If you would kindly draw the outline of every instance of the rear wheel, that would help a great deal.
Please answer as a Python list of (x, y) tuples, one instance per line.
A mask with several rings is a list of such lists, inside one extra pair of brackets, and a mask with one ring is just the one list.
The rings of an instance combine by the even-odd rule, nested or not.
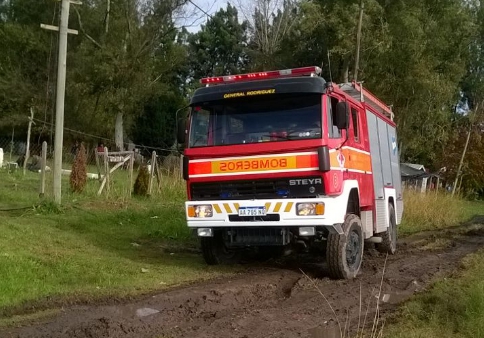
[(357, 215), (348, 213), (342, 226), (343, 231), (343, 235), (335, 234), (328, 234), (326, 256), (329, 274), (331, 278), (340, 279), (350, 279), (355, 278), (359, 271), (362, 261), (364, 245), (364, 239), (361, 221)]
[(238, 253), (234, 251), (227, 248), (224, 243), (222, 233), (216, 232), (213, 237), (202, 237), (200, 238), (202, 254), (205, 261), (208, 265), (229, 264), (237, 262), (238, 258)]
[(382, 237), (382, 242), (376, 245), (377, 250), (383, 253), (395, 254), (396, 250), (398, 233), (394, 208), (392, 204), (389, 204), (389, 228), (384, 232), (376, 235)]

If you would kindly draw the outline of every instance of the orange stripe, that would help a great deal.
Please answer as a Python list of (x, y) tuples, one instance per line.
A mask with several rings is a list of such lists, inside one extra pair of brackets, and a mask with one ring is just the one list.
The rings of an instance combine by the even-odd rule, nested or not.
[(205, 174), (209, 174), (212, 172), (211, 163), (211, 162), (207, 161), (209, 162), (201, 162), (193, 163), (189, 163), (189, 175), (196, 175)]
[[(285, 169), (289, 171), (292, 169), (314, 168), (319, 166), (317, 154), (310, 154), (308, 155), (284, 156), (269, 158), (247, 158), (242, 160), (236, 157), (230, 160), (218, 161), (214, 161), (208, 160), (203, 162), (189, 163), (189, 175), (197, 175), (221, 173), (232, 172), (237, 173), (271, 170), (278, 170)], [(331, 165), (334, 166), (338, 166), (337, 161), (334, 164), (332, 160)], [(332, 155), (336, 160), (336, 155), (334, 152)]]
[(296, 167), (299, 168), (309, 168), (318, 167), (318, 159), (317, 155), (311, 155), (298, 155), (296, 159)]
[[(360, 171), (372, 172), (371, 162), (371, 158), (369, 154), (362, 153), (351, 149), (343, 149), (342, 153), (344, 157), (344, 168), (347, 169), (362, 170)], [(331, 167), (340, 167), (340, 164), (338, 160), (339, 152), (331, 152), (330, 155), (330, 163)]]

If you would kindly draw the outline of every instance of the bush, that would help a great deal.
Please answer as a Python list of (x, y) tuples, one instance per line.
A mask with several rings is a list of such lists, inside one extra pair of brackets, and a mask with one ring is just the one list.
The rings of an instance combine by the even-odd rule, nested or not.
[(87, 181), (87, 160), (86, 151), (83, 143), (82, 142), (78, 150), (73, 164), (71, 173), (70, 177), (70, 181), (71, 191), (81, 193), (84, 189), (86, 185)]
[(134, 186), (134, 192), (133, 190), (134, 195), (143, 196), (147, 196), (148, 194), (149, 178), (149, 173), (146, 165), (142, 165), (139, 170), (138, 173)]

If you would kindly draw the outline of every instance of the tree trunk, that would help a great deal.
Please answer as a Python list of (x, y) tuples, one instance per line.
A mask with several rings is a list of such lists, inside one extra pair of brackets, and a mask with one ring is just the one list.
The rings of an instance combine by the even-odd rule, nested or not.
[(123, 113), (119, 111), (116, 117), (115, 130), (115, 141), (118, 151), (124, 151), (124, 143), (123, 122)]
[(349, 60), (345, 58), (343, 62), (343, 83), (345, 83), (349, 82)]

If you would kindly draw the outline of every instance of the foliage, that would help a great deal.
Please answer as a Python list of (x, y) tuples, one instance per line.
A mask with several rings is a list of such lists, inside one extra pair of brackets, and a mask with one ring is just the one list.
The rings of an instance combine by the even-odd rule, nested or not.
[(53, 47), (52, 33), (39, 28), (39, 23), (51, 23), (55, 3), (45, 0), (40, 1), (32, 0), (18, 0), (14, 1), (0, 1), (0, 39), (2, 46), (0, 53), (0, 125), (18, 125), (27, 121), (25, 117), (30, 107), (34, 107), (36, 111), (43, 111), (47, 108), (46, 95), (46, 88), (48, 92), (49, 77), (51, 73), (50, 52), (49, 47)]
[(137, 118), (135, 123), (132, 128), (132, 137), (134, 142), (142, 147), (155, 147), (165, 149), (165, 151), (156, 150), (158, 155), (161, 155), (173, 146), (175, 140), (174, 136), (176, 123), (175, 118), (175, 112), (185, 104), (181, 97), (175, 93), (169, 93), (167, 92), (151, 99), (145, 104), (143, 113)]
[(146, 196), (148, 195), (149, 183), (149, 178), (150, 174), (146, 165), (142, 165), (139, 169), (137, 177), (134, 185), (134, 189), (133, 191), (134, 195), (141, 196)]
[[(361, 6), (363, 7), (361, 48), (357, 79), (385, 102), (392, 105), (399, 131), (401, 161), (420, 163), (435, 170), (445, 166), (450, 179), (454, 178), (469, 127), (461, 113), (470, 109), (479, 116), (472, 125), (472, 137), (464, 163), (465, 174), (462, 185), (466, 190), (483, 191), (484, 180), (478, 170), (482, 148), (482, 112), (477, 112), (479, 102), (484, 102), (484, 7), (480, 1), (444, 0), (420, 0), (398, 1), (376, 0), (262, 0), (238, 1), (210, 15), (199, 31), (191, 33), (178, 25), (180, 17), (189, 17), (185, 0), (128, 0), (121, 2), (109, 0), (88, 0), (83, 6), (71, 6), (70, 27), (79, 30), (81, 34), (69, 37), (65, 127), (109, 138), (115, 133), (118, 148), (131, 139), (146, 147), (170, 148), (174, 141), (175, 111), (184, 106), (200, 78), (215, 75), (323, 64), (323, 77), (336, 82), (352, 81), (355, 73), (356, 35)], [(39, 23), (57, 24), (59, 5), (51, 1), (10, 0), (0, 2), (0, 40), (4, 47), (0, 51), (0, 126), (25, 125), (28, 108), (33, 106), (37, 117), (53, 122), (56, 41), (54, 33), (39, 29)], [(34, 135), (45, 130), (46, 124), (34, 126)]]
[(208, 19), (206, 24), (202, 26), (199, 32), (193, 34), (188, 37), (188, 51), (190, 56), (189, 63), (192, 70), (191, 76), (198, 81), (202, 77), (243, 73), (248, 65), (247, 46), (247, 22), (239, 23), (237, 9), (228, 3), (226, 9), (221, 9)]
[(70, 176), (70, 184), (72, 192), (81, 193), (84, 189), (86, 185), (87, 181), (87, 161), (86, 150), (83, 143), (81, 143), (75, 154), (75, 159), (72, 166), (72, 170)]

